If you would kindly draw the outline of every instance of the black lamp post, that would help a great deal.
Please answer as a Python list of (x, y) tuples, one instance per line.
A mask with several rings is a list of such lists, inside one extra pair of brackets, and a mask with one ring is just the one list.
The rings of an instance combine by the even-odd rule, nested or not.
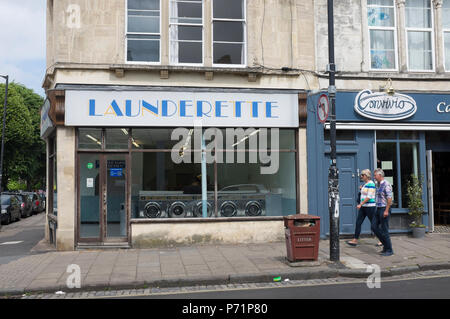
[(330, 144), (331, 148), (330, 157), (330, 165), (328, 179), (329, 214), (330, 222), (330, 261), (338, 262), (340, 258), (339, 239), (339, 178), (336, 160), (336, 115), (335, 104), (336, 94), (335, 77), (336, 69), (334, 51), (334, 25), (333, 0), (328, 0), (328, 36), (329, 58), (328, 70), (329, 74), (329, 80), (328, 95), (331, 106), (330, 125)]
[(2, 77), (6, 80), (5, 93), (4, 103), (3, 118), (2, 135), (1, 140), (1, 144), (0, 165), (0, 193), (3, 191), (2, 186), (3, 167), (4, 147), (4, 139), (6, 120), (6, 113), (7, 101), (8, 91), (9, 77), (7, 74), (6, 76), (0, 75)]

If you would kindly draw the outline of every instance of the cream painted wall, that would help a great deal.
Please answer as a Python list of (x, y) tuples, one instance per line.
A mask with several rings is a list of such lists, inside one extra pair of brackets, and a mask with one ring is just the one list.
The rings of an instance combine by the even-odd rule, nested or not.
[[(135, 85), (158, 85), (155, 81), (160, 83), (159, 72), (126, 72), (125, 78), (117, 79), (108, 66), (125, 64), (125, 27), (126, 19), (125, 0), (49, 0), (47, 12), (47, 75), (51, 74), (56, 78), (48, 88), (52, 88), (56, 83), (116, 84), (120, 83)], [(313, 0), (247, 0), (247, 66), (252, 67), (264, 66), (271, 68), (287, 67), (308, 70), (314, 70), (314, 29)], [(215, 72), (213, 81), (207, 81), (201, 69), (194, 73), (170, 75), (170, 85), (225, 86), (248, 86), (281, 87), (302, 89), (314, 86), (314, 78), (307, 73), (293, 76), (279, 75), (269, 75), (254, 83), (249, 83), (246, 75), (221, 75)], [(168, 64), (168, 4), (163, 1), (161, 20), (161, 45), (162, 67)], [(211, 42), (210, 21), (211, 0), (205, 0), (205, 66), (211, 66)], [(63, 71), (60, 64), (69, 64), (87, 68), (85, 72), (73, 69)], [(98, 64), (105, 66), (107, 71), (97, 70)], [(59, 72), (65, 73), (62, 78)], [(178, 83), (171, 83), (174, 79)]]
[(56, 244), (57, 250), (74, 250), (75, 246), (75, 229), (76, 213), (75, 209), (76, 195), (76, 189), (75, 185), (76, 181), (75, 172), (75, 128), (57, 127), (56, 137), (57, 141), (57, 180), (58, 202), (58, 226), (56, 236), (57, 241)]
[(173, 223), (169, 224), (163, 223), (151, 223), (147, 224), (141, 223), (132, 223), (132, 244), (134, 248), (149, 248), (182, 244), (215, 243), (229, 244), (256, 243), (264, 243), (284, 240), (285, 233), (283, 221), (245, 221), (241, 222), (218, 222), (196, 223)]

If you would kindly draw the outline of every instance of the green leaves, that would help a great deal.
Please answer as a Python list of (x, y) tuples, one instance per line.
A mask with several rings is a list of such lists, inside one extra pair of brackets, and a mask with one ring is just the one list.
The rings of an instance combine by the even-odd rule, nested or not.
[(413, 217), (414, 221), (409, 225), (412, 227), (424, 227), (422, 224), (422, 216), (424, 212), (424, 204), (422, 200), (423, 190), (423, 176), (418, 177), (412, 174), (409, 179), (407, 183), (407, 195), (408, 201), (409, 215)]
[[(2, 182), (4, 190), (9, 181), (14, 182), (9, 185), (15, 185), (25, 181), (28, 189), (35, 188), (39, 182), (41, 185), (45, 175), (45, 144), (40, 138), (40, 108), (43, 104), (43, 98), (24, 86), (13, 82), (8, 85), (8, 95), (4, 147), (3, 177)], [(3, 124), (3, 108), (5, 88), (5, 84), (0, 84), (0, 138), (1, 136), (1, 128)]]

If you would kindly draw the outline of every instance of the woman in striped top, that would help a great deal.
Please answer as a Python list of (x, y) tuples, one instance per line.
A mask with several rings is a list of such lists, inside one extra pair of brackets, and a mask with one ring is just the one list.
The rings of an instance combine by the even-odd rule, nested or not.
[(360, 178), (364, 183), (361, 189), (361, 194), (360, 203), (357, 207), (358, 211), (357, 221), (356, 219), (355, 235), (352, 240), (346, 242), (351, 246), (356, 246), (361, 232), (361, 226), (367, 216), (371, 224), (371, 222), (376, 210), (376, 188), (375, 184), (371, 179), (371, 170), (366, 169), (361, 172)]

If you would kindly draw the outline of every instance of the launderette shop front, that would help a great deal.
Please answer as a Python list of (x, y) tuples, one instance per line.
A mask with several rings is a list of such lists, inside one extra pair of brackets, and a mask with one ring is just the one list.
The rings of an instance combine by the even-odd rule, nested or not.
[[(298, 213), (298, 158), (299, 96), (297, 91), (266, 90), (148, 89), (123, 90), (100, 88), (65, 88), (64, 125), (56, 130), (57, 145), (68, 150), (56, 150), (57, 173), (65, 174), (63, 165), (70, 160), (71, 131), (73, 135), (75, 180), (57, 180), (58, 220), (74, 218), (73, 231), (75, 246), (92, 245), (125, 244), (134, 247), (150, 247), (180, 243), (214, 242), (237, 243), (284, 240), (282, 216)], [(70, 197), (74, 190), (74, 209), (71, 217), (70, 207), (63, 209), (61, 199)], [(66, 226), (62, 233), (71, 231)], [(69, 159), (59, 160), (67, 155)]]

